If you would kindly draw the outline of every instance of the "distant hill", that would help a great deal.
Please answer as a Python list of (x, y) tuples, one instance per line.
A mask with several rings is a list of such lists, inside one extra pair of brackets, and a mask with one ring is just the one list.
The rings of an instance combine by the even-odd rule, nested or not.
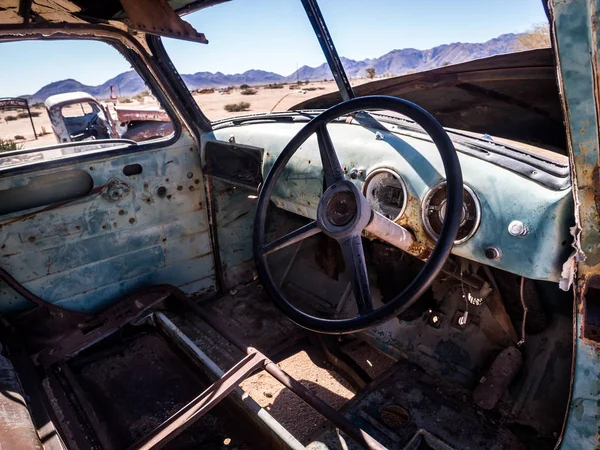
[[(417, 72), (443, 66), (512, 52), (518, 35), (510, 33), (502, 35), (483, 43), (455, 43), (441, 45), (427, 50), (407, 49), (393, 50), (377, 58), (357, 61), (342, 57), (342, 62), (349, 77), (364, 77), (366, 68), (374, 68), (377, 75), (402, 75), (408, 72)], [(254, 85), (270, 83), (291, 82), (298, 80), (316, 80), (331, 79), (332, 75), (329, 66), (325, 63), (316, 67), (303, 66), (287, 77), (271, 72), (260, 70), (251, 70), (238, 74), (230, 74), (203, 72), (181, 75), (190, 90), (211, 87), (230, 86), (244, 84)], [(115, 77), (98, 86), (87, 86), (73, 79), (59, 81), (46, 85), (33, 95), (25, 96), (33, 103), (45, 101), (47, 97), (55, 94), (76, 91), (84, 91), (101, 100), (110, 97), (110, 86), (113, 85), (119, 97), (130, 97), (148, 88), (137, 74), (132, 70)]]

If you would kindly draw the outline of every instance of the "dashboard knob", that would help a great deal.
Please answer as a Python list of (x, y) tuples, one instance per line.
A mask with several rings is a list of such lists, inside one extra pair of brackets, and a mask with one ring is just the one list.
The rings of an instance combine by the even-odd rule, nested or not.
[(508, 230), (509, 234), (516, 237), (525, 236), (529, 231), (526, 225), (522, 222), (518, 220), (513, 220), (508, 226)]
[(501, 258), (502, 254), (501, 250), (497, 247), (491, 246), (492, 247), (487, 247), (484, 252), (486, 257), (487, 258), (491, 260), (498, 260)]

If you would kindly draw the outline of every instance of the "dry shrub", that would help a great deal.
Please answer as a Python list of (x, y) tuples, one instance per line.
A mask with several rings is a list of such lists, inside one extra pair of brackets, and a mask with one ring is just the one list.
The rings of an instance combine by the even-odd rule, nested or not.
[(548, 24), (543, 23), (535, 25), (527, 31), (527, 32), (517, 36), (515, 44), (513, 46), (513, 50), (518, 51), (540, 48), (546, 48), (551, 46)]
[(13, 151), (22, 149), (22, 144), (18, 144), (16, 143), (12, 140), (5, 140), (1, 138), (0, 139), (0, 152)]
[(230, 104), (226, 104), (224, 107), (225, 110), (229, 112), (236, 112), (247, 111), (250, 107), (250, 103), (246, 102), (238, 102), (240, 103)]
[(239, 92), (243, 95), (255, 95), (257, 92), (257, 90), (253, 89), (244, 89)]

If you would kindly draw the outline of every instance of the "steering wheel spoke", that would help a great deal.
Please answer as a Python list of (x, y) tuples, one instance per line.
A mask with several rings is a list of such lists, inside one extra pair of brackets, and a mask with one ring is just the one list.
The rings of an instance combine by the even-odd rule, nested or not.
[(287, 234), (263, 246), (263, 252), (267, 255), (283, 248), (301, 241), (322, 231), (318, 227), (316, 221), (312, 221), (306, 225)]
[(361, 315), (371, 312), (373, 308), (371, 297), (369, 281), (361, 235), (354, 235), (340, 243), (345, 264), (352, 285), (352, 289), (359, 313)]
[(316, 132), (317, 136), (319, 149), (325, 178), (325, 186), (326, 188), (330, 186), (335, 182), (343, 179), (343, 172), (328, 131), (325, 124), (318, 127)]

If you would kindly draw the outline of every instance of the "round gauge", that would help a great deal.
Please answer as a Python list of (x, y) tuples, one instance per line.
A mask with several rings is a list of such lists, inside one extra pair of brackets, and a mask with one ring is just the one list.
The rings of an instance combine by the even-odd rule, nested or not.
[(373, 209), (389, 219), (395, 221), (402, 215), (406, 206), (407, 196), (405, 183), (401, 176), (389, 169), (376, 169), (367, 176), (363, 189), (364, 194)]
[[(423, 201), (423, 206), (422, 210), (424, 227), (428, 235), (436, 241), (441, 231), (446, 211), (446, 182), (444, 181), (433, 187), (426, 195)], [(471, 238), (477, 230), (481, 219), (481, 210), (479, 201), (473, 190), (464, 184), (462, 212), (460, 224), (456, 239), (454, 244), (462, 244)]]

